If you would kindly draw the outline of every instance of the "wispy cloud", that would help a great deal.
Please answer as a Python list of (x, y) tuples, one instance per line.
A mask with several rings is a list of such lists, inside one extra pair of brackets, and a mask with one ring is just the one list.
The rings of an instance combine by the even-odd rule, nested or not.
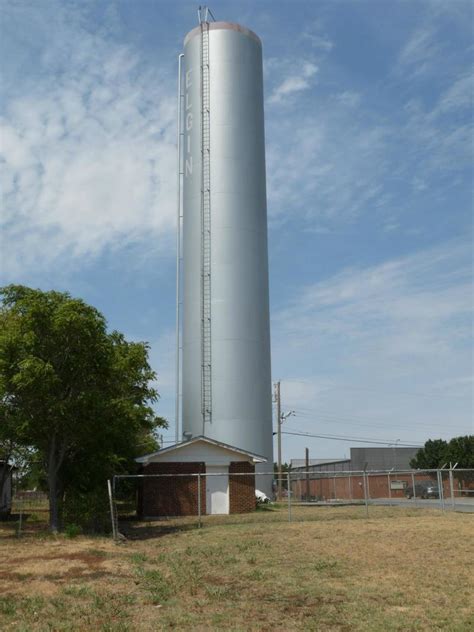
[(436, 29), (431, 24), (425, 24), (415, 29), (401, 50), (398, 57), (398, 67), (399, 71), (410, 72), (412, 76), (419, 75), (427, 71), (432, 65), (440, 50), (439, 39), (436, 38), (437, 33)]
[(450, 81), (429, 107), (418, 99), (410, 99), (392, 116), (382, 116), (370, 104), (370, 95), (362, 102), (359, 93), (347, 90), (331, 95), (323, 83), (318, 95), (308, 92), (301, 96), (297, 111), (291, 116), (269, 108), (267, 120), (268, 187), (270, 217), (280, 220), (302, 215), (308, 221), (325, 218), (335, 222), (351, 220), (369, 212), (377, 219), (378, 209), (385, 209), (384, 214), (396, 215), (402, 207), (414, 203), (409, 194), (437, 196), (445, 194), (446, 178), (452, 179), (455, 173), (464, 174), (473, 159), (472, 132), (469, 110), (472, 99), (472, 81), (469, 75), (462, 74)]
[(471, 72), (457, 79), (442, 96), (433, 114), (437, 116), (458, 110), (469, 109), (471, 112), (474, 93), (474, 80)]
[(361, 101), (361, 95), (356, 92), (347, 90), (340, 93), (335, 96), (335, 100), (340, 103), (348, 107), (354, 107), (359, 105)]
[(327, 104), (323, 99), (320, 104), (315, 104), (312, 112), (301, 115), (297, 125), (292, 118), (269, 121), (270, 131), (267, 153), (268, 159), (268, 183), (270, 216), (276, 218), (302, 216), (307, 220), (326, 218), (337, 221), (353, 219), (371, 204), (376, 204), (383, 199), (383, 175), (387, 164), (386, 150), (391, 130), (384, 126), (366, 127), (347, 114), (344, 106), (326, 108)]
[(282, 81), (273, 91), (268, 100), (270, 104), (280, 103), (292, 95), (310, 88), (313, 82), (312, 79), (318, 71), (318, 68), (313, 62), (306, 61), (299, 67), (295, 62), (294, 67), (297, 71), (293, 72)]
[(329, 53), (334, 47), (334, 41), (329, 35), (323, 21), (319, 18), (318, 18), (311, 21), (304, 29), (301, 37), (307, 46), (308, 42), (312, 48), (317, 52), (323, 53)]
[(345, 419), (348, 425), (357, 418), (378, 421), (382, 437), (385, 423), (388, 429), (405, 424), (405, 437), (412, 438), (408, 433), (412, 419), (422, 426), (412, 425), (413, 440), (442, 433), (468, 432), (472, 419), (472, 382), (471, 333), (472, 325), (471, 246), (465, 242), (455, 242), (365, 268), (350, 268), (323, 281), (301, 288), (290, 306), (276, 314), (272, 323), (277, 355), (280, 341), (284, 341), (285, 370), (290, 384), (286, 395), (288, 407), (299, 405), (315, 409), (314, 419), (318, 419), (317, 410), (331, 411), (335, 423)]
[[(27, 267), (46, 268), (67, 252), (69, 260), (99, 254), (104, 249), (139, 241), (152, 233), (158, 238), (173, 224), (174, 188), (174, 147), (175, 108), (173, 92), (157, 71), (144, 66), (134, 50), (117, 43), (106, 31), (92, 33), (83, 27), (80, 17), (58, 5), (54, 19), (59, 22), (39, 63), (37, 82), (23, 85), (22, 93), (9, 102), (1, 120), (3, 213), (2, 268), (7, 277), (12, 278)], [(35, 10), (30, 7), (31, 16), (24, 16), (34, 18)]]
[(303, 36), (311, 44), (314, 49), (319, 50), (326, 52), (329, 52), (333, 49), (334, 45), (333, 41), (326, 35), (321, 34), (309, 31), (306, 31)]
[(384, 346), (386, 351), (393, 356), (425, 354), (431, 356), (442, 348), (448, 350), (456, 347), (460, 340), (469, 336), (469, 319), (472, 308), (472, 289), (470, 283), (470, 248), (468, 244), (463, 244), (434, 249), (364, 269), (348, 269), (327, 280), (305, 288), (293, 306), (279, 314), (278, 320), (286, 327), (298, 332), (295, 339), (303, 342), (309, 337), (318, 343), (331, 337), (345, 336), (349, 345), (352, 341), (367, 337), (371, 341), (377, 336), (387, 336)]

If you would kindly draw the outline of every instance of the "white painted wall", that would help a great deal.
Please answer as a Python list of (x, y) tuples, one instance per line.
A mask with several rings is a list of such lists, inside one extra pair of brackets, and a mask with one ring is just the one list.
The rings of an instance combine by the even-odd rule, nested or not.
[(149, 459), (148, 463), (158, 462), (162, 463), (175, 462), (204, 462), (210, 465), (220, 465), (228, 467), (231, 462), (242, 461), (248, 461), (250, 458), (243, 454), (224, 448), (207, 443), (203, 441), (190, 444), (180, 444), (183, 446), (162, 454), (158, 453)]

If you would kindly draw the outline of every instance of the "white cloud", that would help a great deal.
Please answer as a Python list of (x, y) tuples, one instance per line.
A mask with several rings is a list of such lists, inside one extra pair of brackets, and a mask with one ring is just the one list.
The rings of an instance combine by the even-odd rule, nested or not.
[(298, 70), (287, 77), (274, 89), (267, 102), (271, 104), (280, 103), (292, 94), (306, 90), (312, 86), (311, 78), (318, 72), (318, 67), (312, 62), (305, 61), (302, 65), (298, 65), (295, 63), (293, 67)]
[(344, 106), (328, 108), (326, 100), (322, 99), (320, 103), (314, 101), (310, 113), (301, 114), (297, 122), (291, 117), (275, 119), (269, 116), (267, 144), (269, 214), (271, 218), (286, 219), (299, 215), (308, 220), (328, 219), (332, 221), (351, 220), (369, 207), (383, 201), (383, 174), (386, 169), (389, 156), (387, 152), (391, 129), (375, 125), (369, 128), (357, 121)]
[(472, 106), (474, 90), (474, 82), (472, 74), (470, 73), (457, 79), (441, 97), (434, 113), (437, 116), (458, 110), (467, 109), (471, 110)]
[(390, 214), (396, 219), (401, 207), (409, 208), (415, 203), (403, 188), (410, 185), (416, 195), (440, 196), (444, 194), (447, 174), (461, 173), (473, 162), (472, 133), (469, 115), (464, 117), (471, 96), (469, 76), (461, 75), (450, 82), (429, 108), (413, 98), (394, 117), (384, 116), (375, 108), (370, 108), (370, 98), (360, 102), (360, 95), (352, 91), (343, 91), (335, 95), (326, 95), (323, 84), (317, 97), (306, 95), (302, 96), (296, 113), (283, 113), (277, 108), (269, 108), (267, 116), (267, 146), (269, 213), (271, 220), (285, 221), (298, 215), (309, 222), (329, 220), (333, 223), (352, 220), (370, 212), (374, 221), (386, 223), (385, 215)]
[[(433, 350), (441, 346), (447, 349), (456, 344), (460, 335), (468, 335), (468, 330), (459, 322), (460, 317), (467, 318), (472, 310), (472, 290), (469, 280), (469, 246), (463, 245), (444, 249), (436, 249), (364, 269), (349, 269), (328, 280), (306, 288), (294, 306), (281, 313), (279, 318), (297, 331), (305, 332), (302, 341), (309, 336), (319, 342), (321, 336), (346, 336), (348, 344), (353, 340), (388, 333), (386, 348), (396, 356), (410, 354), (433, 355)], [(457, 323), (455, 328), (448, 327), (452, 319)], [(420, 341), (411, 346), (416, 339)]]
[(302, 36), (302, 40), (309, 44), (317, 51), (324, 53), (329, 53), (334, 47), (334, 43), (329, 35), (325, 26), (320, 17), (311, 21), (304, 30)]
[(433, 249), (365, 268), (350, 268), (325, 280), (300, 289), (292, 304), (275, 315), (272, 325), (274, 358), (285, 370), (277, 376), (289, 385), (283, 390), (285, 410), (300, 408), (303, 412), (292, 424), (304, 430), (335, 431), (356, 435), (422, 441), (429, 437), (465, 434), (472, 430), (472, 322), (471, 245), (467, 243), (449, 243)]
[(348, 107), (354, 107), (359, 105), (361, 100), (361, 95), (353, 91), (344, 91), (336, 95), (336, 101)]
[(326, 52), (330, 52), (334, 47), (334, 43), (325, 35), (309, 32), (304, 33), (304, 38), (310, 41), (311, 45), (316, 49)]
[(440, 51), (439, 39), (437, 39), (437, 30), (431, 24), (424, 24), (414, 30), (404, 46), (401, 50), (398, 57), (398, 72), (410, 72), (412, 76), (420, 75), (431, 69), (434, 62)]
[(2, 272), (9, 278), (13, 278), (26, 268), (47, 268), (67, 252), (69, 259), (98, 255), (106, 248), (137, 242), (153, 234), (157, 238), (168, 232), (174, 221), (175, 159), (175, 111), (174, 87), (170, 90), (159, 73), (144, 65), (131, 49), (118, 44), (106, 33), (92, 34), (84, 28), (76, 15), (58, 8), (58, 27), (49, 33), (51, 38), (41, 59), (36, 83), (26, 82), (6, 107), (1, 122), (3, 212)]

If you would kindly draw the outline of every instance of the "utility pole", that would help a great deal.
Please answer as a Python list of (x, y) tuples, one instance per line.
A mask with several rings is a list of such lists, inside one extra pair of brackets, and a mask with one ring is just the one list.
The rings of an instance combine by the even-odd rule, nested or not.
[[(281, 410), (281, 398), (280, 381), (275, 383), (275, 399), (277, 406), (277, 428), (278, 450), (278, 488), (277, 499), (281, 501), (282, 495), (282, 457), (281, 426), (284, 421), (290, 416), (296, 414), (293, 410), (285, 414)], [(287, 493), (291, 493), (289, 489)]]
[(275, 399), (277, 407), (277, 427), (278, 453), (277, 457), (278, 463), (278, 488), (277, 499), (281, 501), (282, 493), (282, 465), (281, 458), (282, 460), (281, 439), (281, 402), (280, 385), (280, 381), (275, 383)]
[(305, 447), (305, 458), (306, 480), (306, 499), (305, 497), (306, 502), (309, 502), (310, 498), (310, 489), (309, 468), (309, 449)]

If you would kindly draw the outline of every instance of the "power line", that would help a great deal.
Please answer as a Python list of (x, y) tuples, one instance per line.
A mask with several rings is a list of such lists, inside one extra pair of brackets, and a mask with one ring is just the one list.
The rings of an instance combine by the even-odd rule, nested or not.
[(294, 431), (283, 431), (281, 433), (295, 436), (299, 436), (332, 440), (344, 441), (351, 442), (368, 443), (382, 445), (388, 445), (393, 444), (402, 447), (423, 447), (422, 445), (396, 440), (378, 440), (359, 437), (360, 438), (335, 435), (329, 435), (305, 433)]
[[(328, 391), (341, 390), (341, 391), (348, 390), (360, 391), (376, 393), (387, 393), (395, 395), (401, 395), (432, 399), (433, 397), (443, 399), (448, 398), (463, 399), (459, 396), (450, 394), (425, 393), (410, 391), (400, 391), (391, 389), (388, 391), (384, 391), (378, 388), (372, 388), (351, 386), (346, 384), (340, 384), (336, 385), (334, 384), (324, 389)], [(303, 384), (309, 386), (313, 384), (308, 380), (300, 380), (289, 378), (285, 378), (283, 382), (290, 383)]]
[[(406, 425), (394, 424), (389, 421), (377, 424), (363, 423), (361, 424), (353, 421), (351, 417), (343, 415), (339, 415), (331, 413), (318, 411), (315, 408), (312, 413), (301, 412), (308, 409), (296, 409), (296, 417), (303, 417), (322, 423), (331, 423), (372, 428), (386, 428), (390, 425), (390, 428), (411, 429), (415, 427), (438, 428), (446, 429), (446, 425), (424, 424), (414, 422)], [(357, 416), (353, 419), (359, 419)]]
[[(321, 416), (332, 417), (343, 420), (346, 419), (350, 421), (354, 420), (359, 421), (364, 421), (368, 418), (365, 416), (353, 415), (345, 413), (340, 414), (326, 411), (316, 408), (296, 407), (295, 410), (302, 416), (307, 416), (307, 413), (312, 413)], [(431, 428), (436, 427), (445, 428), (446, 424), (425, 424), (415, 421), (408, 421), (408, 427), (412, 428), (414, 425), (427, 427)], [(387, 420), (387, 423), (394, 427), (401, 427), (400, 425), (396, 425)]]
[[(317, 408), (310, 408), (300, 407), (295, 410), (302, 412), (301, 411), (305, 414), (310, 413), (327, 416), (331, 416), (335, 417), (339, 419), (346, 419), (350, 421), (354, 420), (357, 421), (365, 421), (368, 417), (370, 421), (370, 417), (364, 416), (355, 415), (344, 413), (334, 413), (329, 411), (325, 411)], [(423, 424), (419, 422), (414, 421), (409, 423), (410, 427), (415, 424), (419, 425), (423, 425), (433, 427), (433, 424)], [(393, 424), (387, 419), (387, 423)]]

